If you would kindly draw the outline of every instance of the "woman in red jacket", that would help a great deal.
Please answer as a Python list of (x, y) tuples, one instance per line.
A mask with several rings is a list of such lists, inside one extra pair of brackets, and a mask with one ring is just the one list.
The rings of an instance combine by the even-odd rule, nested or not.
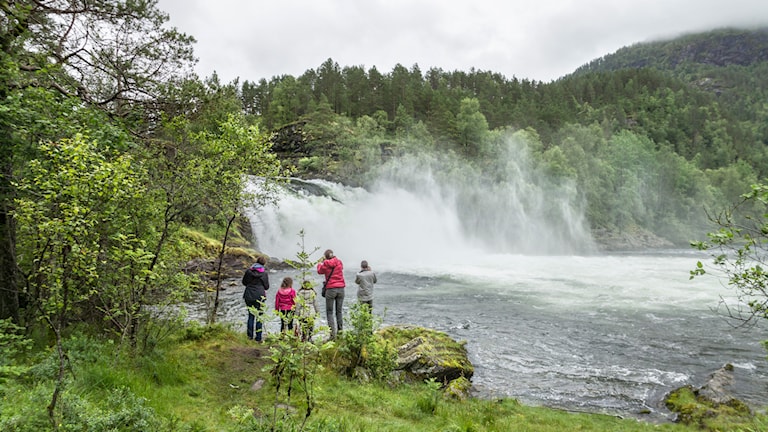
[(343, 306), (345, 282), (343, 274), (343, 265), (342, 261), (335, 257), (333, 251), (328, 249), (317, 266), (317, 273), (325, 276), (325, 281), (324, 283), (327, 320), (331, 333), (331, 339), (335, 339), (337, 335), (343, 329), (342, 312), (342, 306)]

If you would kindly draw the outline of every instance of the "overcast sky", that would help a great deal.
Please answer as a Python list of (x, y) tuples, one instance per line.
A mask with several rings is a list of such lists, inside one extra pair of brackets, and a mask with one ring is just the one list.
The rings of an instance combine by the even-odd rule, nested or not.
[(346, 0), (158, 0), (159, 8), (170, 14), (170, 24), (196, 38), (195, 51), (199, 61), (196, 71), (202, 77), (209, 77), (215, 70), (224, 83), (237, 79), (253, 81), (287, 74), (297, 77), (309, 69), (316, 69), (330, 57), (341, 66), (362, 66), (367, 70), (374, 66), (382, 73), (388, 73), (398, 63), (409, 69), (416, 63), (424, 73), (433, 66), (447, 71), (475, 69), (546, 82), (562, 77), (585, 63), (631, 44), (729, 26), (751, 27), (768, 25), (768, 0)]

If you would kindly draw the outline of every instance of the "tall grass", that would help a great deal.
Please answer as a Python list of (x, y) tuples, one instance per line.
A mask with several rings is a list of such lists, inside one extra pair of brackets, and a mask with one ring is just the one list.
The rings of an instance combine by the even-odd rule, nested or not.
[[(118, 431), (299, 431), (304, 414), (304, 398), (292, 397), (289, 405), (278, 407), (279, 416), (273, 421), (274, 390), (270, 385), (266, 366), (270, 361), (269, 344), (257, 344), (223, 327), (192, 327), (161, 343), (151, 352), (136, 354), (116, 352), (114, 344), (104, 339), (80, 336), (71, 342), (70, 370), (63, 400), (60, 430), (73, 431), (109, 430)], [(605, 415), (573, 413), (540, 407), (525, 406), (513, 399), (472, 399), (461, 401), (442, 397), (437, 387), (428, 383), (403, 384), (394, 386), (378, 381), (366, 383), (340, 376), (331, 368), (323, 367), (316, 372), (314, 388), (315, 407), (303, 431), (467, 431), (629, 431), (691, 431), (699, 429), (671, 423), (657, 425)], [(0, 431), (52, 431), (46, 412), (53, 386), (46, 353), (38, 352), (28, 358), (34, 365), (26, 375), (0, 382)], [(758, 417), (746, 424), (717, 425), (723, 430), (765, 431), (766, 417)]]

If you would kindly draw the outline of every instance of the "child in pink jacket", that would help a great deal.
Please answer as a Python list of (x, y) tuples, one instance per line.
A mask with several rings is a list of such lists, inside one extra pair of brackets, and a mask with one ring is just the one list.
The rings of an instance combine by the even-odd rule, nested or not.
[(285, 277), (282, 282), (281, 285), (276, 294), (275, 301), (275, 309), (278, 313), (281, 319), (281, 332), (285, 332), (286, 326), (288, 330), (293, 330), (293, 318), (295, 303), (296, 292), (292, 286), (293, 281), (291, 277)]

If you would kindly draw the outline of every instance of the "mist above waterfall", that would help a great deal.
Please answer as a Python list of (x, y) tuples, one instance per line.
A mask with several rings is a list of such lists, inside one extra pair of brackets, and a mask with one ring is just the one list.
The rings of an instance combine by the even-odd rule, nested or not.
[(333, 249), (338, 256), (351, 260), (367, 259), (378, 264), (396, 266), (407, 262), (411, 266), (426, 266), (466, 262), (468, 257), (499, 254), (564, 255), (587, 253), (594, 248), (583, 212), (582, 200), (572, 183), (552, 181), (533, 167), (524, 144), (508, 141), (504, 156), (481, 168), (452, 155), (410, 155), (387, 161), (371, 176), (375, 178), (367, 189), (349, 187), (320, 180), (303, 180), (312, 187), (288, 187), (276, 205), (252, 211), (250, 215), (258, 249), (274, 257), (293, 258), (299, 250), (299, 231), (304, 230), (306, 251)]

